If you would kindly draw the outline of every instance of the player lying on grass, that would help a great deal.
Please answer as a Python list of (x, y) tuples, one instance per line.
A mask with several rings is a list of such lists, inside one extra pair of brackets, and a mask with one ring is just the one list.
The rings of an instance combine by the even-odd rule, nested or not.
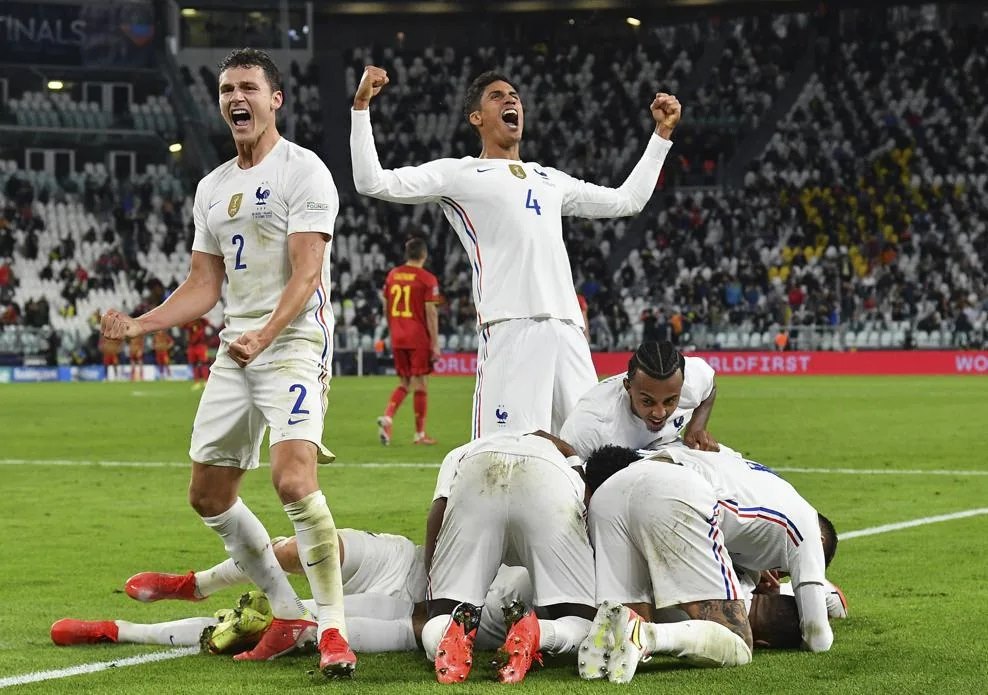
[[(421, 630), (426, 617), (423, 550), (404, 537), (340, 529), (347, 626), (356, 649), (365, 652), (411, 651), (421, 647)], [(201, 645), (206, 652), (225, 653), (252, 647), (270, 622), (270, 608), (260, 591), (243, 595), (236, 609), (222, 609), (213, 615), (149, 624), (118, 620), (86, 621), (62, 618), (52, 626), (51, 639), (59, 646), (102, 643), (126, 643), (177, 646)], [(129, 596), (147, 602), (162, 600), (202, 601), (213, 592), (250, 582), (229, 560), (203, 572), (178, 575), (145, 572), (127, 582)], [(528, 574), (522, 567), (501, 567), (485, 599), (475, 645), (477, 649), (492, 650), (503, 644), (506, 633), (503, 609), (518, 604), (531, 605), (532, 589)], [(751, 593), (749, 615), (756, 647), (791, 647), (799, 644), (799, 627), (793, 597)], [(276, 541), (275, 553), (286, 572), (302, 574), (293, 538)], [(195, 579), (200, 573), (205, 578), (200, 586)]]

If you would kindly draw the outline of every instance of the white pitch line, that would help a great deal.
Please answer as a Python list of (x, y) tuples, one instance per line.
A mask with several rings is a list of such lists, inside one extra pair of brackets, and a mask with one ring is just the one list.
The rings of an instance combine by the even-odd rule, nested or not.
[(988, 476), (988, 470), (954, 470), (932, 469), (927, 470), (917, 469), (864, 469), (842, 468), (814, 468), (792, 467), (781, 467), (771, 466), (772, 470), (779, 472), (796, 473), (823, 474), (864, 475), (927, 475), (950, 476)]
[(838, 539), (842, 541), (848, 539), (873, 535), (951, 520), (988, 514), (988, 508), (979, 508), (947, 514), (920, 518), (912, 520), (882, 525), (839, 534)]
[(173, 659), (190, 655), (200, 651), (198, 647), (185, 647), (161, 652), (156, 652), (112, 661), (98, 662), (53, 670), (33, 672), (0, 679), (0, 688), (3, 688), (37, 682), (93, 673), (115, 668), (137, 665)]
[[(171, 659), (193, 654), (199, 651), (199, 647), (188, 647), (127, 658), (121, 660), (80, 665), (63, 669), (29, 673), (0, 679), (0, 688), (97, 672), (114, 667), (121, 667)], [(988, 514), (988, 508), (979, 508), (948, 514), (921, 518), (848, 532), (839, 535), (839, 540), (848, 540), (853, 538), (879, 534), (940, 522), (981, 515)]]
[[(48, 460), (26, 459), (0, 459), (0, 465), (74, 466), (120, 467), (129, 468), (189, 468), (190, 462), (116, 461), (88, 460)], [(439, 468), (441, 463), (391, 462), (377, 462), (343, 463), (338, 462), (326, 464), (331, 467), (362, 468)], [(265, 461), (261, 466), (270, 465)]]

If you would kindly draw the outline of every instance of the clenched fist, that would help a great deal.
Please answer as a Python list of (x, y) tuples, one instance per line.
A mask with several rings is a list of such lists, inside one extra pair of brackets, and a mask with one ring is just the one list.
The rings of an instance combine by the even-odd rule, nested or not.
[(261, 352), (268, 347), (270, 341), (265, 339), (263, 335), (260, 331), (247, 331), (230, 344), (228, 353), (237, 365), (241, 367), (245, 367), (257, 357)]
[(680, 120), (682, 113), (682, 108), (680, 103), (674, 95), (660, 92), (656, 94), (654, 99), (650, 106), (651, 113), (656, 123), (656, 131), (662, 138), (668, 138)]
[(139, 322), (123, 313), (113, 309), (110, 309), (101, 316), (101, 332), (104, 338), (111, 340), (122, 340), (140, 336), (145, 333)]
[(376, 66), (368, 65), (365, 69), (355, 94), (353, 104), (353, 108), (357, 110), (362, 110), (367, 109), (372, 98), (378, 95), (384, 86), (388, 84), (389, 79), (385, 70)]

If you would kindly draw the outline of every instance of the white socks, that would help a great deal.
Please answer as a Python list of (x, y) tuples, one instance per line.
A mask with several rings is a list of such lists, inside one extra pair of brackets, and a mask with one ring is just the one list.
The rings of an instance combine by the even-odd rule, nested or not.
[(430, 618), (423, 627), (421, 639), (426, 656), (430, 662), (434, 662), (439, 644), (452, 618), (451, 614), (445, 614)]
[(643, 621), (641, 625), (641, 641), (647, 655), (657, 653), (686, 658), (698, 665), (727, 667), (748, 664), (751, 659), (751, 651), (743, 639), (723, 625), (708, 620), (690, 620), (682, 622), (657, 624)]
[(114, 621), (118, 629), (118, 643), (146, 644), (170, 646), (195, 646), (199, 644), (199, 638), (202, 632), (206, 627), (217, 624), (217, 618), (190, 618), (175, 621), (152, 624), (137, 624), (120, 620)]
[(198, 595), (204, 598), (223, 589), (240, 584), (249, 583), (250, 579), (247, 575), (236, 563), (231, 557), (223, 562), (208, 569), (195, 573), (196, 588)]
[(306, 575), (315, 601), (318, 607), (319, 638), (326, 629), (337, 628), (343, 637), (347, 637), (344, 615), (343, 596), (337, 531), (323, 493), (317, 490), (299, 501), (284, 505), (284, 509), (295, 528), (299, 558)]
[(349, 634), (348, 639), (350, 647), (356, 652), (363, 653), (369, 653), (403, 651), (412, 651), (417, 649), (411, 618), (407, 617), (403, 619), (381, 619), (358, 617), (347, 615), (346, 622)]
[[(285, 619), (311, 618), (304, 608), (281, 568), (272, 549), (269, 536), (261, 523), (239, 497), (230, 509), (214, 517), (203, 517), (204, 523), (219, 534), (229, 555), (268, 597), (275, 617)], [(338, 566), (338, 555), (335, 559)]]
[(576, 652), (582, 642), (589, 633), (592, 624), (590, 620), (576, 616), (566, 616), (553, 620), (539, 620), (540, 632), (540, 648), (552, 654), (560, 654)]

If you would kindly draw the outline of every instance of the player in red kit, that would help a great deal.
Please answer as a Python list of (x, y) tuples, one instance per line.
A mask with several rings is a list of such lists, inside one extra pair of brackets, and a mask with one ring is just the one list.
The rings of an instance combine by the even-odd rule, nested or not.
[(192, 372), (194, 391), (203, 388), (209, 374), (209, 368), (207, 352), (207, 343), (208, 339), (207, 330), (211, 324), (204, 318), (199, 318), (185, 325), (185, 329), (187, 333), (187, 360)]
[(170, 366), (171, 360), (170, 355), (170, 351), (174, 344), (174, 340), (168, 331), (162, 330), (157, 332), (153, 335), (152, 342), (155, 355), (155, 362), (157, 366), (159, 379), (163, 379), (170, 376)]
[(441, 300), (437, 278), (423, 267), (428, 256), (424, 239), (412, 238), (405, 245), (405, 263), (389, 271), (384, 287), (384, 298), (396, 370), (400, 380), (399, 386), (393, 391), (384, 414), (377, 421), (381, 443), (387, 445), (391, 442), (392, 418), (411, 388), (413, 392), (416, 433), (414, 444), (436, 444), (425, 432), (427, 405), (427, 375), (432, 372), (432, 361), (439, 357), (437, 305)]

